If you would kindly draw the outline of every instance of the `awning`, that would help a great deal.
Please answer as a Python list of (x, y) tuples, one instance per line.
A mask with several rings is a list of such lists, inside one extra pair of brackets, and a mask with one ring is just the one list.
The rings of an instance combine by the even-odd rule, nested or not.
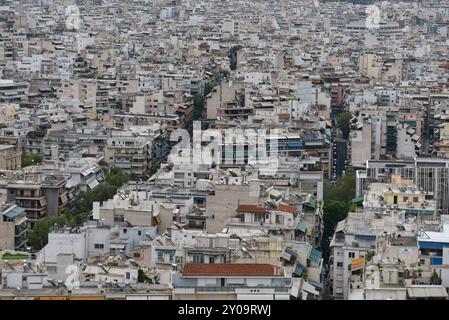
[(63, 206), (64, 205), (68, 202), (67, 192), (64, 192), (64, 193), (60, 195), (60, 198)]
[(321, 252), (318, 250), (314, 248), (310, 251), (308, 259), (312, 262), (319, 264), (319, 263), (321, 259)]
[(446, 298), (448, 297), (448, 293), (444, 287), (436, 286), (425, 286), (421, 287), (411, 287), (407, 288), (407, 292), (409, 297), (412, 298), (428, 298), (432, 297), (437, 298)]
[(303, 273), (307, 268), (302, 265), (299, 263), (297, 263), (294, 272), (293, 270), (293, 275), (297, 275), (295, 276), (301, 277)]
[(74, 179), (70, 178), (71, 179), (67, 180), (66, 184), (66, 188), (69, 189), (78, 185), (80, 183)]
[(95, 180), (91, 180), (93, 181), (88, 184), (88, 185), (90, 189), (94, 189), (95, 187), (99, 185), (99, 183), (97, 179), (93, 179)]
[(311, 208), (316, 209), (316, 201), (315, 197), (311, 196), (310, 196), (307, 201), (306, 203), (305, 201), (305, 205)]
[(287, 247), (284, 251), (282, 256), (285, 260), (290, 261), (293, 255), (295, 258), (297, 255), (298, 254), (294, 251), (288, 248)]
[(311, 224), (305, 221), (303, 222), (298, 223), (297, 227), (296, 229), (304, 233), (306, 233), (306, 230), (311, 227)]
[(336, 233), (344, 230), (345, 224), (346, 224), (346, 220), (347, 219), (343, 220), (337, 223), (337, 226), (335, 231)]
[(364, 196), (360, 196), (356, 197), (352, 199), (352, 203), (359, 205), (362, 205), (364, 200)]
[(323, 289), (323, 283), (318, 282), (310, 279), (308, 279), (308, 283), (309, 283), (315, 287), (322, 289)]
[(14, 218), (19, 215), (26, 211), (24, 210), (26, 209), (17, 206), (13, 208), (4, 212), (3, 215), (10, 219)]
[(167, 248), (155, 248), (156, 251), (161, 252), (167, 253), (169, 254), (173, 254), (177, 251), (176, 250), (174, 247), (173, 249)]
[(183, 257), (183, 251), (181, 250), (176, 250), (175, 255), (177, 257)]
[(111, 244), (110, 247), (110, 249), (121, 249), (121, 250), (125, 249), (125, 244)]
[(363, 258), (356, 258), (351, 260), (351, 271), (355, 271), (358, 270), (363, 269), (365, 264), (365, 258), (361, 257)]
[(428, 215), (433, 215), (435, 211), (431, 210), (413, 209), (406, 209), (405, 212), (406, 215), (413, 215), (417, 216)]
[(303, 145), (300, 143), (287, 143), (287, 146), (290, 147), (300, 147)]

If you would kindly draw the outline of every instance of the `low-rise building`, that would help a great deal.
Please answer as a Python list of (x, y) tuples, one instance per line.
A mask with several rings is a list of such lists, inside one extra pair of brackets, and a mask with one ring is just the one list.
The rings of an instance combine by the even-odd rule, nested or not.
[(197, 299), (212, 300), (218, 299), (223, 300), (233, 299), (234, 300), (260, 300), (264, 299), (275, 300), (286, 300), (290, 299), (291, 278), (287, 277), (282, 268), (267, 264), (246, 264), (242, 263), (236, 264), (199, 264), (189, 263), (184, 265), (183, 269), (173, 274), (173, 300)]

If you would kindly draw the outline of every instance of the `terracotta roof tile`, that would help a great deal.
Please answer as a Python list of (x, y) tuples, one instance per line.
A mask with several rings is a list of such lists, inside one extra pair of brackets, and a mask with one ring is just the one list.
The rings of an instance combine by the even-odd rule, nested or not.
[(249, 264), (241, 263), (225, 264), (200, 264), (188, 263), (184, 265), (182, 272), (183, 276), (248, 276), (284, 276), (280, 272), (280, 268), (273, 265), (267, 264)]
[(236, 212), (241, 213), (241, 212), (258, 213), (267, 213), (269, 212), (267, 208), (263, 207), (260, 207), (256, 205), (239, 205), (239, 206), (236, 210)]
[(289, 212), (289, 213), (296, 214), (298, 211), (296, 207), (295, 209), (295, 207), (283, 204), (279, 204), (277, 209), (280, 211)]

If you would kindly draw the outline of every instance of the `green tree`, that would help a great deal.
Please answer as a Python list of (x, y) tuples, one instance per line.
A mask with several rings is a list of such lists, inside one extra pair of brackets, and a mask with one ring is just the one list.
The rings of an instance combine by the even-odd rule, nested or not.
[(204, 96), (206, 96), (213, 90), (214, 86), (214, 84), (210, 82), (206, 82), (204, 89)]
[(329, 238), (333, 236), (337, 223), (346, 218), (349, 211), (353, 209), (352, 200), (355, 196), (355, 183), (356, 179), (351, 167), (348, 169), (345, 174), (339, 178), (335, 184), (325, 182), (324, 187), (324, 191), (323, 222), (324, 226), (323, 235), (321, 243), (321, 248), (323, 253), (323, 257), (327, 260), (329, 256), (329, 246), (330, 242)]
[(73, 203), (73, 210), (74, 214), (63, 214), (57, 217), (45, 217), (36, 222), (33, 228), (28, 235), (29, 243), (35, 250), (39, 250), (48, 243), (48, 234), (56, 223), (58, 226), (66, 225), (73, 227), (73, 226), (80, 225), (87, 220), (88, 216), (92, 209), (93, 202), (97, 201), (102, 202), (112, 198), (117, 193), (117, 189), (127, 182), (129, 181), (129, 175), (118, 168), (112, 168), (110, 173), (107, 174), (105, 181), (100, 184), (93, 190), (83, 191), (78, 194)]
[(323, 211), (324, 212), (323, 217), (324, 227), (322, 239), (321, 243), (321, 247), (323, 254), (323, 258), (327, 259), (329, 256), (329, 251), (330, 239), (333, 235), (335, 228), (339, 221), (344, 220), (347, 216), (348, 212), (348, 208), (343, 201), (337, 201), (329, 200), (324, 202)]
[(343, 112), (337, 117), (337, 121), (336, 123), (338, 128), (342, 131), (343, 137), (344, 139), (348, 139), (349, 138), (350, 128), (350, 124), (351, 118), (352, 116), (350, 112)]
[(353, 172), (351, 167), (349, 167), (344, 175), (339, 178), (335, 184), (331, 184), (330, 182), (324, 182), (324, 201), (328, 200), (341, 201), (345, 202), (349, 208), (352, 200), (355, 196), (355, 186), (356, 178)]
[(36, 165), (42, 163), (42, 158), (40, 155), (32, 154), (24, 154), (22, 155), (21, 164), (22, 168), (33, 165)]
[(205, 100), (203, 95), (199, 94), (196, 94), (193, 99), (193, 119), (196, 120), (200, 120), (204, 111), (204, 104)]
[(69, 218), (65, 215), (61, 215), (56, 217), (48, 217), (38, 220), (35, 224), (33, 228), (28, 234), (28, 242), (33, 249), (38, 250), (42, 249), (48, 242), (48, 235), (49, 233), (55, 225), (60, 226), (69, 225)]
[(439, 276), (435, 270), (433, 272), (430, 280), (432, 285), (440, 285), (442, 282), (441, 278)]

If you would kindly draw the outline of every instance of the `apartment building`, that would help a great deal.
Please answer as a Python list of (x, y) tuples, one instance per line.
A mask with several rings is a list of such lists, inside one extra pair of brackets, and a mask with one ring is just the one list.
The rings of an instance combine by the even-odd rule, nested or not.
[(142, 127), (142, 130), (112, 130), (109, 134), (105, 151), (105, 161), (121, 169), (130, 174), (134, 174), (140, 176), (145, 175), (158, 165), (157, 160), (161, 161), (163, 157), (163, 143), (160, 139), (163, 133), (161, 129), (153, 131), (147, 127)]
[(7, 200), (15, 202), (19, 206), (26, 210), (26, 215), (30, 223), (33, 224), (39, 219), (46, 216), (57, 216), (61, 213), (68, 201), (67, 192), (65, 187), (66, 183), (66, 179), (59, 176), (50, 176), (50, 175), (38, 180), (23, 181), (19, 180), (9, 182), (6, 186), (7, 196)]
[(27, 246), (27, 237), (28, 227), (26, 214), (25, 209), (15, 205), (11, 205), (13, 206), (8, 206), (2, 209), (2, 218), (0, 222), (0, 251), (5, 250), (25, 251)]
[(0, 103), (22, 103), (28, 101), (28, 96), (29, 84), (25, 82), (19, 82), (12, 80), (6, 80), (0, 79)]

